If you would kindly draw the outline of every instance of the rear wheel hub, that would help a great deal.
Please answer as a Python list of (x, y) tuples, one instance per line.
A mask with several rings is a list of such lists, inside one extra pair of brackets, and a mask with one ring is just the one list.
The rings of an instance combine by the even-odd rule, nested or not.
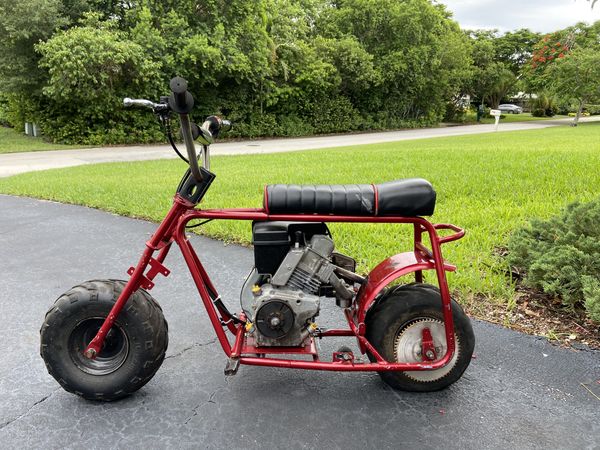
[[(444, 323), (439, 320), (431, 318), (423, 318), (412, 321), (399, 332), (394, 344), (394, 352), (397, 362), (408, 363), (416, 363), (425, 361), (429, 361), (433, 362), (438, 361), (446, 354), (447, 349)], [(417, 381), (428, 382), (435, 381), (447, 375), (455, 365), (459, 355), (460, 346), (457, 338), (455, 335), (455, 351), (453, 356), (446, 366), (435, 370), (417, 371), (403, 371), (405, 375)], [(428, 328), (432, 343), (425, 347), (431, 347), (426, 351), (430, 354), (423, 354), (423, 336), (428, 334), (426, 330)], [(434, 359), (430, 359), (433, 355)]]

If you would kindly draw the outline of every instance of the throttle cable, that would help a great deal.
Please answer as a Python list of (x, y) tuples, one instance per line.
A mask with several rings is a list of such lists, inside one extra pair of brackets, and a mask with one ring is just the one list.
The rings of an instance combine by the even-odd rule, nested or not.
[(183, 161), (189, 165), (189, 160), (183, 156), (181, 152), (178, 149), (174, 140), (171, 129), (170, 124), (169, 118), (160, 114), (159, 117), (159, 122), (163, 125), (165, 134), (171, 146), (175, 152)]

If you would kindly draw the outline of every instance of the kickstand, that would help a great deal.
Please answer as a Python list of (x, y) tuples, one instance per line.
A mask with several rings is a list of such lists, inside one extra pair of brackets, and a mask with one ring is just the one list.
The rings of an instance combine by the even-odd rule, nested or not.
[(224, 372), (225, 376), (231, 376), (236, 375), (240, 365), (240, 361), (239, 358), (229, 358), (225, 367)]

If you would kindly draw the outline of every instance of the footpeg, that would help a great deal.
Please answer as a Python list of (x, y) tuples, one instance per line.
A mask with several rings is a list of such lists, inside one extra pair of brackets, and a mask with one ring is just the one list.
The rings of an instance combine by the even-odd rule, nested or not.
[(354, 363), (355, 357), (352, 350), (346, 346), (341, 346), (337, 351), (333, 353), (333, 362)]
[(239, 358), (229, 358), (225, 367), (224, 372), (225, 376), (231, 376), (236, 375), (240, 365), (240, 361)]

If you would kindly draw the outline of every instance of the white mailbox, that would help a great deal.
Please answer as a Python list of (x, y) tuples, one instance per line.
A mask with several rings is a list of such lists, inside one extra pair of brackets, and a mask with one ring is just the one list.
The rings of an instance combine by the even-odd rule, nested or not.
[(492, 109), (490, 111), (490, 115), (495, 117), (495, 131), (498, 131), (498, 127), (500, 118), (502, 112), (500, 110)]

